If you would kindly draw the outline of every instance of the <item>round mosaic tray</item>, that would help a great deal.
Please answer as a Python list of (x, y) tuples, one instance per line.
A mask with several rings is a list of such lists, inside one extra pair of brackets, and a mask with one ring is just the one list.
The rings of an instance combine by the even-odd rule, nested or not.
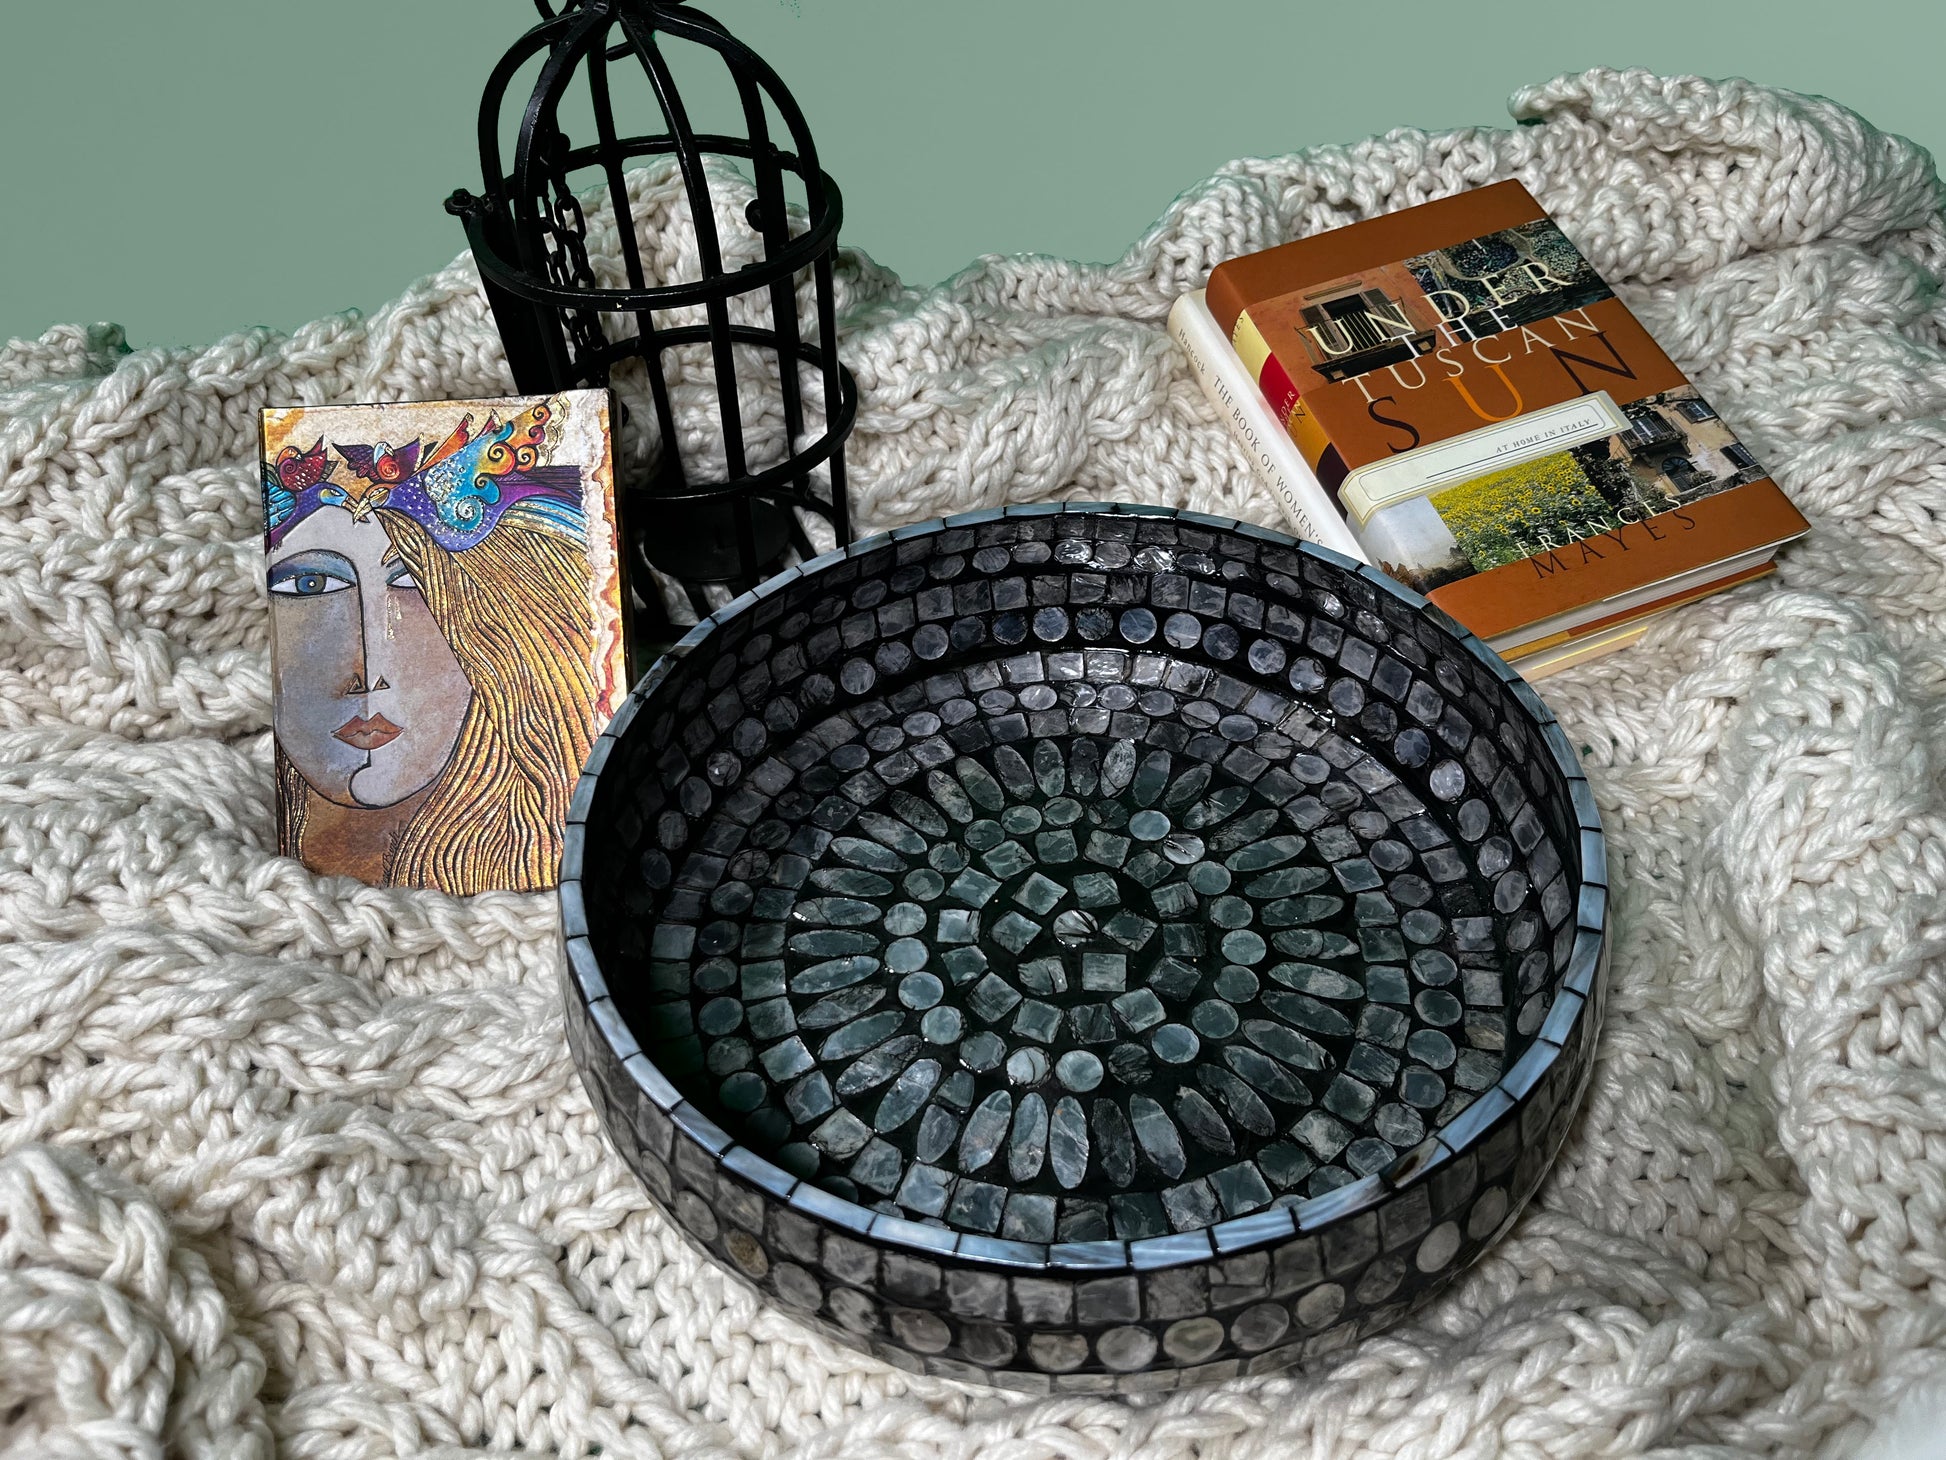
[(1275, 1369), (1396, 1321), (1443, 1286), (1508, 1224), (1539, 1181), (1580, 1096), (1598, 1023), (1606, 892), (1599, 818), (1572, 748), (1529, 686), (1443, 614), (1373, 570), (1250, 525), (1154, 508), (1058, 505), (969, 514), (876, 537), (782, 575), (703, 622), (645, 677), (595, 748), (572, 805), (561, 881), (570, 1041), (607, 1130), (649, 1189), (694, 1239), (777, 1302), (910, 1369), (1045, 1390), (1133, 1389)]

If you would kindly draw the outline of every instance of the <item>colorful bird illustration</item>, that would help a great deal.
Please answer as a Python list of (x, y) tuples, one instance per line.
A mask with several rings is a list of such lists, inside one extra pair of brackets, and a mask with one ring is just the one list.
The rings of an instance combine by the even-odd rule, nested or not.
[[(419, 467), (421, 471), (430, 471), (434, 466), (450, 457), (473, 440), (471, 430), (473, 419), (472, 413), (465, 413), (454, 428), (425, 458)], [(487, 430), (490, 434), (497, 427), (494, 419), (490, 414)]]
[(289, 519), (295, 510), (299, 495), (323, 480), (329, 468), (323, 441), (321, 437), (307, 451), (288, 444), (282, 448), (273, 462), (264, 466), (261, 474), (267, 520), (273, 530)]
[(324, 441), (320, 437), (311, 448), (301, 451), (294, 445), (285, 445), (275, 459), (276, 475), (281, 486), (294, 495), (322, 480), (329, 470)]
[(315, 491), (317, 503), (342, 507), (357, 521), (366, 521), (383, 506), (421, 521), (439, 545), (455, 552), (476, 545), (497, 522), (509, 518), (580, 544), (586, 531), (581, 498), (581, 468), (572, 464), (551, 464), (544, 459), (559, 436), (566, 403), (558, 397), (529, 406), (503, 424), (493, 412), (477, 432), (470, 413), (428, 452), (419, 440), (400, 446), (333, 443), (333, 448), (360, 481), (350, 486), (328, 480)]
[(580, 532), (578, 467), (545, 465), (539, 460), (551, 425), (558, 429), (555, 409), (541, 402), (503, 425), (494, 415), (477, 434), (461, 436), (469, 427), (467, 420), (432, 452), (417, 479), (434, 505), (441, 524), (452, 533), (470, 535), (517, 504), (525, 517), (574, 535)]
[(392, 493), (393, 488), (368, 480), (346, 487), (333, 483), (323, 486), (318, 493), (320, 503), (342, 507), (351, 512), (354, 523), (369, 521), (374, 510), (385, 505)]
[(395, 449), (388, 443), (381, 441), (374, 446), (333, 444), (355, 475), (378, 485), (393, 486), (414, 474), (417, 466), (422, 444), (415, 440)]

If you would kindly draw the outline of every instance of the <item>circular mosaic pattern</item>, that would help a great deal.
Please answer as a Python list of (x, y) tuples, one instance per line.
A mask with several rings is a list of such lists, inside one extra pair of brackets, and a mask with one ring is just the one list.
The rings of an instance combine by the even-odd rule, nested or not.
[(571, 1037), (604, 1118), (644, 1180), (689, 1232), (780, 1301), (910, 1367), (1099, 1392), (1167, 1370), (1209, 1378), (1276, 1367), (1403, 1316), (1503, 1231), (1542, 1173), (1584, 1076), (1604, 938), (1599, 823), (1571, 752), (1532, 692), (1382, 579), (1254, 529), (1132, 509), (980, 514), (867, 543), (758, 590), (659, 664), (597, 747), (571, 813), (563, 883)]
[[(1172, 659), (1151, 688), (1107, 676), (1049, 681), (1036, 655), (923, 678), (878, 705), (851, 710), (838, 735), (823, 721), (786, 743), (818, 746), (793, 805), (772, 803), (767, 840), (805, 852), (741, 851), (728, 866), (697, 929), (696, 1027), (730, 1127), (795, 1174), (880, 1211), (1029, 1240), (1150, 1237), (1261, 1209), (1283, 1194), (1319, 1195), (1386, 1166), (1424, 1137), (1428, 1121), (1498, 1078), (1505, 1039), (1500, 947), (1460, 949), (1449, 910), (1467, 899), (1441, 894), (1418, 847), (1328, 758), (1329, 721), (1284, 694), (1260, 692), (1247, 713), (1198, 697), (1213, 676)], [(1207, 759), (1073, 729), (1093, 716), (1195, 724), (1279, 761), (1316, 793), (1293, 815)], [(949, 732), (1026, 710), (1069, 731), (957, 751)], [(869, 774), (888, 790), (835, 831), (805, 823), (816, 797)], [(759, 888), (782, 874), (795, 896), (756, 930), (760, 945), (783, 939), (782, 958), (736, 959)], [(1474, 982), (1469, 1012), (1460, 959), (1497, 972)]]

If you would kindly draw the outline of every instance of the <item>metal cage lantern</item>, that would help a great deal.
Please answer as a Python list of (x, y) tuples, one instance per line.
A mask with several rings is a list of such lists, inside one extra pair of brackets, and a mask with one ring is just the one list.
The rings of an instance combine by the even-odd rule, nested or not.
[[(479, 122), (483, 193), (455, 192), (446, 207), (463, 221), (518, 391), (537, 394), (581, 386), (613, 386), (640, 361), (661, 444), (654, 469), (628, 473), (616, 451), (623, 520), (637, 588), (638, 642), (665, 639), (668, 624), (650, 568), (678, 581), (699, 615), (706, 612), (710, 586), (744, 590), (814, 550), (801, 511), (824, 518), (841, 546), (851, 538), (841, 447), (856, 414), (856, 387), (836, 354), (833, 262), (842, 212), (839, 188), (822, 170), (801, 111), (774, 71), (713, 18), (677, 0), (536, 0), (543, 19), (508, 51), (486, 82)], [(624, 169), (661, 157), (673, 158), (694, 231), (695, 277), (651, 282)], [(726, 69), (741, 111), (743, 136), (698, 131), (678, 89), (664, 43), (688, 42)], [(685, 464), (665, 356), (707, 346), (721, 443)], [(619, 288), (599, 283), (577, 190), (606, 197), (619, 235)], [(782, 406), (783, 438), (753, 439), (739, 396), (739, 361)], [(630, 136), (617, 122), (610, 97), (645, 77), (662, 122), (658, 131)], [(509, 166), (503, 166), (501, 139), (509, 88), (523, 68), (538, 60), (539, 75), (521, 111)], [(753, 236), (726, 238), (716, 204), (738, 187), (755, 189), (742, 214)], [(564, 101), (581, 126), (592, 125), (592, 136), (570, 141), (563, 122)], [(799, 322), (800, 284), (808, 274), (815, 321)], [(802, 190), (801, 211), (792, 207), (791, 178)], [(788, 138), (772, 140), (772, 113)]]

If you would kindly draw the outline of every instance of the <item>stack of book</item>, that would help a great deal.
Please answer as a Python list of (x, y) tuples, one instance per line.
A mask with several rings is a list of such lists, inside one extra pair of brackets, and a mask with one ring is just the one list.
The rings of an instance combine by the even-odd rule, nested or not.
[(1221, 263), (1206, 287), (1178, 300), (1169, 323), (1204, 389), (1301, 537), (1374, 565), (1424, 594), (1532, 678), (1632, 642), (1658, 614), (1771, 571), (1778, 549), (1808, 526), (1738, 438), (1523, 187), (1510, 180)]

